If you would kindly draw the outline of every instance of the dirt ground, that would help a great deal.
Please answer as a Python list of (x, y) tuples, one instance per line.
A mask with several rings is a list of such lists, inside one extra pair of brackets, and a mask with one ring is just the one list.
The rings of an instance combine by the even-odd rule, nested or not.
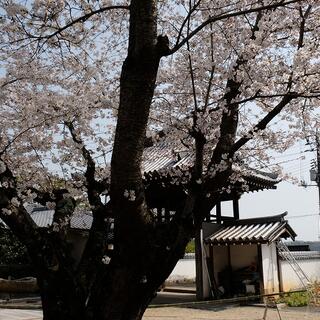
[[(182, 307), (174, 307), (148, 308), (142, 320), (175, 320), (179, 319), (186, 320), (257, 320), (263, 320), (264, 313), (265, 309), (262, 307), (251, 307), (221, 306), (219, 307), (209, 308), (211, 310), (206, 310)], [(320, 309), (317, 310), (309, 308), (284, 308), (280, 310), (280, 314), (281, 320), (320, 320)], [(267, 313), (266, 320), (280, 320), (279, 316), (276, 309), (268, 309)], [(207, 305), (205, 309), (208, 309)]]

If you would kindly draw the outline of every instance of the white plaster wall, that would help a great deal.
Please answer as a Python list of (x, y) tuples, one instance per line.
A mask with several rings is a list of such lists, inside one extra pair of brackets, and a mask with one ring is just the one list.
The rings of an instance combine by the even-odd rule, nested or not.
[[(202, 224), (201, 236), (202, 254), (202, 264), (203, 284), (203, 297), (205, 298), (210, 296), (210, 292), (211, 288), (208, 272), (208, 268), (212, 268), (212, 265), (207, 266), (206, 257), (209, 256), (209, 246), (205, 244), (203, 240), (217, 231), (221, 226), (217, 225), (219, 224), (207, 223), (206, 222)], [(215, 253), (214, 256), (215, 258)]]
[[(300, 281), (298, 277), (290, 265), (286, 260), (280, 260), (280, 271), (282, 287), (282, 291), (288, 291), (303, 288), (303, 286)], [(297, 260), (299, 265), (304, 272), (312, 282), (316, 281), (320, 281), (320, 259), (310, 259), (306, 260)]]
[(212, 260), (213, 265), (210, 267), (213, 267), (214, 272), (214, 276), (217, 282), (218, 280), (218, 273), (225, 269), (228, 265), (228, 247), (226, 246), (213, 246), (213, 262)]
[(270, 245), (266, 244), (262, 244), (261, 246), (262, 262), (263, 280), (264, 288), (264, 293), (270, 293), (279, 292), (279, 280), (278, 273), (277, 256), (277, 252), (275, 243), (271, 243)]
[(185, 280), (183, 279), (191, 280), (195, 280), (195, 274), (196, 276), (195, 267), (195, 259), (180, 259), (170, 275), (167, 280), (170, 281)]

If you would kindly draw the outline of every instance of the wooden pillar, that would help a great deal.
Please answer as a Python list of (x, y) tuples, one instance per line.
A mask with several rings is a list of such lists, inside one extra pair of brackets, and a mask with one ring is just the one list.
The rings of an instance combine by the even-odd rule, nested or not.
[[(264, 277), (263, 270), (262, 259), (262, 255), (261, 244), (257, 244), (258, 256), (258, 267), (260, 279), (260, 295), (261, 295), (265, 294), (264, 289)], [(263, 299), (262, 297), (261, 299)]]
[(233, 215), (236, 221), (237, 220), (239, 219), (239, 198), (234, 198), (233, 201)]
[(203, 270), (202, 249), (202, 240), (201, 242), (202, 234), (202, 230), (200, 229), (196, 231), (195, 238), (195, 252), (196, 272), (196, 296), (197, 300), (203, 300)]
[(217, 287), (216, 282), (214, 276), (214, 267), (213, 246), (211, 243), (209, 246), (209, 256), (206, 261), (208, 270), (208, 274), (210, 282), (210, 294), (211, 294), (210, 298), (214, 298), (217, 299)]
[(276, 247), (276, 256), (277, 262), (278, 276), (279, 288), (279, 292), (283, 292), (283, 287), (282, 278), (280, 274), (281, 272), (280, 262), (279, 259), (280, 259), (279, 250), (277, 246)]
[(221, 221), (221, 202), (219, 202), (221, 201), (217, 202), (216, 207), (216, 215), (217, 223), (219, 223), (220, 225)]
[(231, 297), (233, 296), (232, 281), (232, 265), (231, 250), (230, 245), (232, 244), (228, 244), (227, 246), (228, 252), (228, 275), (229, 273), (228, 282), (228, 287), (229, 293), (227, 294)]

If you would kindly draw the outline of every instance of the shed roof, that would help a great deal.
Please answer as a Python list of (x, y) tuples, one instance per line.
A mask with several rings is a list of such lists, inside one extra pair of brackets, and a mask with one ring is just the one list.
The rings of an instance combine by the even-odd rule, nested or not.
[(284, 218), (287, 213), (275, 216), (238, 220), (231, 223), (222, 224), (220, 229), (207, 238), (205, 239), (206, 243), (217, 244), (235, 244), (258, 243), (269, 243), (281, 238), (295, 238), (296, 234)]

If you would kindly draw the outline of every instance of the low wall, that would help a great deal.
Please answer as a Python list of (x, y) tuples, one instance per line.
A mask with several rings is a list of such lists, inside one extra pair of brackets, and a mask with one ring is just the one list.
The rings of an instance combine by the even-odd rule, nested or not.
[[(280, 260), (280, 277), (282, 285), (282, 290), (287, 291), (304, 288), (298, 277), (289, 263), (285, 260)], [(320, 257), (316, 258), (312, 258), (312, 252), (308, 252), (304, 257), (296, 257), (296, 260), (300, 267), (304, 272), (310, 280), (312, 282), (316, 281), (320, 281)]]
[(195, 269), (195, 261), (194, 254), (188, 254), (182, 259), (180, 259), (174, 269), (170, 275), (167, 280), (168, 282), (185, 281), (195, 281), (196, 272)]
[(32, 276), (35, 277), (36, 276), (35, 271), (33, 266), (29, 265), (0, 265), (0, 278), (4, 278), (5, 279), (9, 277), (16, 279), (19, 278), (28, 277)]

